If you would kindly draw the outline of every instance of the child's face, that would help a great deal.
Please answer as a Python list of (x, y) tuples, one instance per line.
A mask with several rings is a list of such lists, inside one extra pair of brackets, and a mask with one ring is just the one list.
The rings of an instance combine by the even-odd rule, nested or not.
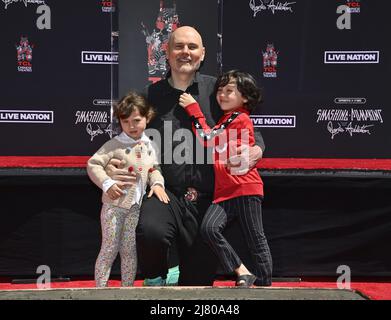
[(140, 115), (139, 111), (136, 107), (135, 110), (131, 113), (129, 117), (124, 119), (120, 119), (121, 127), (124, 132), (130, 137), (136, 140), (140, 139), (142, 134), (144, 131), (148, 122), (149, 122), (147, 118)]
[(217, 91), (216, 98), (223, 112), (226, 113), (230, 112), (244, 105), (248, 100), (242, 96), (242, 95), (238, 90), (236, 82), (234, 79), (231, 79), (227, 85), (223, 87), (219, 87)]

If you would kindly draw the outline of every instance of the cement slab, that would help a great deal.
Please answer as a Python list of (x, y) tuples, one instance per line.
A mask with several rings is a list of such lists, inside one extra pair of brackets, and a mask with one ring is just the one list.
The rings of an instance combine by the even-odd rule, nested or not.
[(274, 287), (270, 288), (254, 287), (256, 288), (214, 287), (132, 287), (130, 288), (88, 288), (66, 289), (46, 289), (24, 290), (6, 290), (0, 291), (0, 300), (366, 300), (365, 296), (354, 290), (340, 289), (310, 288), (280, 288)]

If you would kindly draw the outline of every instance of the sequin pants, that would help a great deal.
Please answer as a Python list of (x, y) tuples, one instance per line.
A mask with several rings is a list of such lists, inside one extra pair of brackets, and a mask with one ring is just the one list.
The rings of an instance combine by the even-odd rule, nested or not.
[(95, 266), (95, 281), (97, 287), (106, 287), (107, 285), (113, 263), (119, 251), (121, 259), (121, 286), (132, 286), (137, 272), (137, 255), (136, 248), (135, 231), (139, 218), (140, 209), (138, 205), (134, 205), (129, 209), (125, 209), (107, 204), (103, 204), (101, 212), (102, 242), (101, 248)]

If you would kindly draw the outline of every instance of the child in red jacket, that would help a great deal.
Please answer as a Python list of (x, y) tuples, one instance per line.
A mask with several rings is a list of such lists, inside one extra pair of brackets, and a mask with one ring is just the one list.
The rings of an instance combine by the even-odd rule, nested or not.
[[(272, 260), (269, 247), (263, 229), (262, 216), (263, 183), (256, 168), (249, 169), (245, 167), (248, 161), (243, 161), (240, 170), (227, 169), (227, 159), (234, 155), (236, 148), (240, 146), (253, 146), (255, 142), (253, 125), (249, 115), (260, 100), (260, 91), (253, 77), (249, 74), (235, 70), (231, 70), (219, 77), (216, 83), (216, 98), (224, 114), (215, 127), (211, 128), (207, 125), (206, 120), (198, 104), (190, 94), (184, 93), (180, 96), (179, 103), (185, 110), (191, 118), (195, 134), (203, 141), (205, 145), (214, 147), (214, 163), (215, 181), (214, 200), (204, 217), (201, 227), (201, 234), (219, 258), (226, 273), (234, 271), (237, 275), (236, 286), (249, 287), (253, 285), (258, 278), (257, 284), (263, 286), (270, 286), (272, 274)], [(237, 218), (239, 219), (255, 268), (255, 276), (248, 270), (234, 250), (222, 234), (227, 224)], [(245, 153), (241, 155), (245, 157)]]

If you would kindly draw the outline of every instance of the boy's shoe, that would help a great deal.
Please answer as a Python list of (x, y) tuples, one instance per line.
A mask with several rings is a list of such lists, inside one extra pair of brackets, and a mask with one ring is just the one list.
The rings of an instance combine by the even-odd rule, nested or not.
[(178, 281), (180, 272), (179, 270), (179, 266), (177, 266), (170, 268), (168, 271), (166, 281), (166, 286), (176, 286), (178, 285)]
[(252, 286), (256, 280), (257, 279), (255, 275), (251, 274), (244, 274), (246, 275), (242, 275), (238, 276), (236, 281), (235, 286), (238, 287), (248, 288)]
[(144, 279), (143, 286), (165, 286), (166, 282), (167, 281), (160, 276), (155, 278), (149, 279), (148, 278)]

